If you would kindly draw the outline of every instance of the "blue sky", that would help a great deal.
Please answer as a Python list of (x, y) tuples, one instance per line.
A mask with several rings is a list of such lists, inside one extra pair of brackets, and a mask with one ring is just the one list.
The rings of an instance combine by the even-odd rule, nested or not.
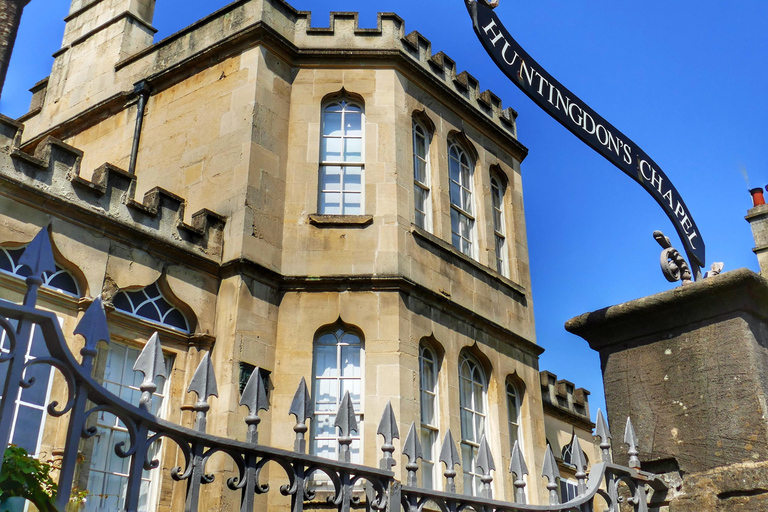
[[(768, 39), (764, 26), (768, 16), (768, 2), (762, 0), (723, 1), (699, 0), (620, 2), (613, 0), (500, 0), (497, 14), (520, 44), (551, 74), (646, 151), (669, 176), (685, 200), (707, 244), (707, 262), (724, 261), (726, 271), (745, 266), (757, 271), (750, 228), (743, 217), (750, 205), (745, 171), (753, 188), (768, 184), (768, 103), (763, 95), (768, 78)], [(563, 322), (578, 314), (670, 289), (659, 269), (659, 248), (651, 233), (660, 228), (682, 249), (669, 221), (653, 200), (636, 184), (541, 111), (494, 67), (473, 32), (462, 0), (403, 1), (293, 0), (294, 8), (313, 11), (313, 25), (327, 27), (330, 11), (361, 11), (361, 26), (375, 27), (377, 12), (395, 12), (406, 20), (406, 31), (417, 30), (432, 41), (433, 52), (443, 51), (520, 114), (518, 120), (519, 139), (531, 150), (522, 167), (538, 343), (546, 349), (540, 366), (593, 392), (590, 402), (593, 416), (603, 402), (599, 360), (584, 341), (563, 331)], [(16, 118), (28, 109), (31, 85), (49, 74), (53, 52), (59, 48), (69, 2), (65, 0), (33, 0), (26, 9), (0, 106), (0, 113)], [(228, 3), (222, 0), (158, 0), (154, 23), (159, 40)]]

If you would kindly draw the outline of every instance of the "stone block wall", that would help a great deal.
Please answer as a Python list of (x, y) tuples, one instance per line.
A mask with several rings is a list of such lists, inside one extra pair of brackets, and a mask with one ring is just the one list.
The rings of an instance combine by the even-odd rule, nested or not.
[(619, 463), (627, 462), (626, 447), (616, 434), (630, 415), (639, 440), (640, 458), (646, 471), (667, 473), (672, 489), (668, 510), (762, 510), (765, 504), (768, 475), (763, 469), (768, 461), (768, 429), (766, 403), (768, 389), (768, 281), (746, 269), (738, 269), (659, 294), (583, 315), (568, 321), (566, 329), (585, 338), (592, 348), (600, 352), (609, 420), (614, 429), (613, 450)]

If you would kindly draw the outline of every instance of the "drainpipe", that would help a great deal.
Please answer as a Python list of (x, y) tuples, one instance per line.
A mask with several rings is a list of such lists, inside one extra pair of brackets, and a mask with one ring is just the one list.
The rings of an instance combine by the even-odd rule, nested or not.
[(146, 80), (142, 80), (134, 85), (134, 93), (138, 95), (137, 114), (134, 133), (129, 166), (128, 170), (129, 174), (135, 174), (136, 165), (140, 139), (142, 130), (143, 121), (147, 100), (151, 92), (151, 88), (149, 84)]

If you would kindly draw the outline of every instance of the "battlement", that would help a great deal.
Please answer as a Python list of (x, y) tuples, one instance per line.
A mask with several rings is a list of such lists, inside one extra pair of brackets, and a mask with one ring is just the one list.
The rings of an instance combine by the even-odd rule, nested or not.
[(558, 380), (556, 375), (548, 371), (540, 371), (540, 380), (542, 399), (545, 405), (553, 406), (556, 410), (566, 412), (589, 421), (590, 417), (588, 398), (590, 392), (583, 388), (576, 388), (572, 382), (565, 380)]
[(37, 145), (33, 155), (23, 151), (20, 146), (24, 125), (0, 114), (0, 180), (9, 185), (8, 189), (16, 188), (20, 194), (43, 195), (50, 203), (57, 203), (56, 212), (68, 209), (78, 210), (88, 218), (88, 224), (94, 226), (101, 220), (144, 233), (163, 243), (184, 251), (193, 253), (218, 263), (221, 257), (223, 228), (226, 220), (223, 216), (205, 209), (192, 214), (190, 223), (184, 221), (186, 203), (184, 199), (164, 189), (155, 188), (147, 192), (141, 201), (135, 200), (136, 176), (107, 162), (95, 170), (90, 181), (80, 177), (80, 164), (83, 152), (49, 135)]
[(466, 71), (458, 69), (455, 61), (442, 52), (433, 53), (431, 42), (418, 32), (406, 33), (403, 19), (392, 13), (378, 13), (376, 28), (360, 28), (358, 12), (332, 12), (328, 27), (313, 27), (311, 13), (296, 10), (283, 0), (239, 0), (164, 39), (126, 56), (124, 50), (114, 56), (109, 79), (87, 79), (85, 83), (74, 83), (71, 76), (84, 76), (65, 69), (75, 66), (87, 66), (91, 56), (99, 55), (100, 61), (111, 57), (100, 54), (98, 45), (89, 50), (88, 41), (81, 38), (64, 46), (55, 54), (56, 60), (52, 74), (45, 86), (48, 93), (38, 92), (35, 104), (24, 118), (28, 131), (28, 138), (36, 143), (46, 135), (64, 137), (65, 131), (57, 130), (62, 124), (73, 122), (130, 92), (137, 81), (148, 80), (155, 91), (172, 86), (194, 70), (225, 58), (255, 44), (268, 46), (289, 60), (297, 59), (321, 62), (331, 60), (337, 56), (358, 57), (357, 62), (364, 66), (366, 59), (391, 59), (405, 71), (426, 74), (431, 78), (428, 82), (441, 88), (446, 97), (463, 104), (481, 118), (497, 126), (504, 135), (516, 138), (515, 111), (502, 105), (500, 98), (489, 90), (482, 90), (477, 80)]

